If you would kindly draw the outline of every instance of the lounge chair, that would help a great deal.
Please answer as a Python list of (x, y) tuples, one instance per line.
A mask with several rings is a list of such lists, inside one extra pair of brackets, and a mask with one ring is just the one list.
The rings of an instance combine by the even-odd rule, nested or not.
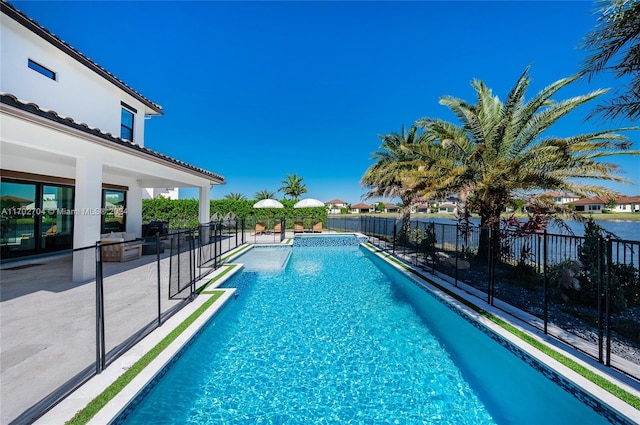
[(252, 235), (260, 235), (265, 233), (266, 231), (266, 227), (264, 223), (262, 222), (256, 222), (255, 229), (255, 233)]
[(300, 233), (304, 232), (304, 227), (303, 223), (304, 222), (298, 221), (294, 223), (294, 233)]
[(281, 233), (281, 222), (277, 221), (274, 225), (273, 233)]
[(322, 222), (318, 222), (313, 224), (313, 230), (314, 234), (315, 232), (322, 233), (323, 229), (323, 227)]

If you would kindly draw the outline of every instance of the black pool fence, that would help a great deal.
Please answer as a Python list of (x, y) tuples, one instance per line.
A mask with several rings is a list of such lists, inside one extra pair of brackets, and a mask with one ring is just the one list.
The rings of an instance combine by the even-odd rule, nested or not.
[(636, 378), (640, 378), (640, 242), (602, 237), (594, 238), (541, 232), (537, 233), (506, 229), (498, 232), (472, 225), (448, 224), (412, 219), (406, 236), (401, 234), (401, 220), (391, 217), (361, 216), (356, 217), (345, 215), (328, 218), (329, 230), (341, 232), (359, 232), (368, 236), (373, 244), (416, 267), (441, 278), (494, 306), (501, 309), (609, 366)]

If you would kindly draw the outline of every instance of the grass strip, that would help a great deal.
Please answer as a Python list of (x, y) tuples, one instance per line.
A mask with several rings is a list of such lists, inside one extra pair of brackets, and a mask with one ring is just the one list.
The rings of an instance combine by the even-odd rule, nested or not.
[(466, 306), (522, 340), (590, 381), (635, 408), (640, 410), (640, 398), (628, 392), (573, 360), (569, 358), (528, 334), (476, 305), (443, 287), (418, 271), (378, 248), (370, 244), (367, 244), (374, 252), (382, 255), (385, 259), (394, 263), (416, 275)]
[(225, 291), (214, 291), (214, 295), (207, 300), (184, 321), (173, 330), (161, 341), (121, 375), (108, 387), (99, 395), (90, 402), (71, 419), (65, 424), (72, 425), (83, 425), (87, 423), (110, 401), (146, 367), (183, 332), (211, 306)]
[(238, 266), (236, 265), (224, 265), (222, 266), (226, 268), (222, 272), (217, 275), (207, 282), (207, 284), (199, 288), (196, 292), (198, 294), (204, 293), (205, 289), (210, 286), (221, 278), (228, 273), (234, 268)]

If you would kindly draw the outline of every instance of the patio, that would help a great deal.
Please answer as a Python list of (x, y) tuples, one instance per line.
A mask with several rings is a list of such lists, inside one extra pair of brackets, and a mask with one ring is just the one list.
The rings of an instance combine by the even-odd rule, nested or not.
[[(2, 407), (0, 423), (9, 423), (27, 412), (32, 414), (50, 402), (52, 395), (59, 396), (95, 374), (97, 353), (96, 288), (95, 271), (92, 279), (74, 283), (73, 274), (73, 254), (69, 252), (57, 255), (6, 262), (1, 267), (2, 281), (0, 285), (0, 327), (2, 342), (0, 349), (1, 378), (0, 403)], [(104, 341), (105, 361), (107, 365), (129, 348), (132, 343), (158, 326), (158, 316), (164, 318), (172, 314), (184, 304), (189, 291), (170, 297), (170, 280), (175, 279), (176, 261), (181, 262), (183, 270), (189, 267), (189, 256), (183, 253), (171, 257), (171, 251), (167, 246), (162, 254), (144, 255), (126, 262), (103, 262)], [(291, 230), (287, 230), (281, 243), (281, 234), (270, 232), (258, 235), (250, 231), (217, 235), (215, 249), (213, 244), (200, 246), (195, 242), (196, 280), (212, 272), (213, 257), (223, 258), (226, 253), (245, 243), (260, 244), (288, 243), (296, 234)], [(95, 247), (86, 247), (84, 257), (95, 257)], [(169, 274), (170, 267), (175, 267), (173, 279)]]

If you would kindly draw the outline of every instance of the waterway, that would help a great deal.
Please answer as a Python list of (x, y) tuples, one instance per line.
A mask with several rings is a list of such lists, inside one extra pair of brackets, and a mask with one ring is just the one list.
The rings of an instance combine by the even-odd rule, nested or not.
[[(596, 223), (604, 229), (614, 234), (620, 240), (640, 241), (640, 221), (608, 220), (596, 220)], [(584, 236), (584, 224), (573, 220), (566, 220), (565, 223), (575, 236)], [(420, 217), (416, 219), (422, 222), (424, 221), (448, 224), (455, 224), (456, 220), (452, 218), (444, 218), (436, 217), (432, 218), (426, 217)], [(553, 223), (550, 223), (549, 233), (564, 234), (570, 234), (567, 230), (559, 227)], [(479, 219), (477, 218), (471, 218), (472, 224), (479, 225)]]

